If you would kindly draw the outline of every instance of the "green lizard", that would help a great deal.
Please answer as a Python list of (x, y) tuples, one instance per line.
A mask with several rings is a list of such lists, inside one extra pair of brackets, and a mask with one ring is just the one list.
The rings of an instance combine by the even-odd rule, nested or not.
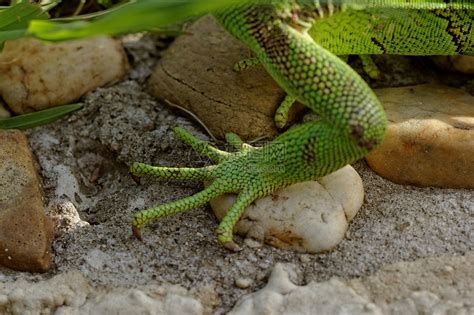
[(287, 0), (253, 4), (246, 1), (214, 14), (229, 32), (254, 51), (257, 59), (247, 60), (237, 65), (238, 70), (260, 62), (288, 95), (276, 115), (277, 123), (284, 124), (290, 106), (296, 99), (320, 115), (320, 121), (305, 123), (290, 129), (262, 148), (246, 145), (234, 134), (227, 135), (227, 141), (239, 149), (234, 153), (223, 152), (194, 137), (181, 128), (175, 130), (178, 135), (195, 149), (213, 159), (218, 164), (201, 168), (179, 168), (157, 167), (135, 162), (130, 168), (134, 176), (153, 175), (168, 179), (213, 181), (206, 189), (191, 196), (152, 208), (139, 211), (132, 222), (134, 236), (141, 238), (140, 229), (149, 221), (181, 212), (202, 204), (223, 193), (236, 192), (238, 197), (217, 228), (217, 239), (227, 248), (238, 251), (239, 247), (232, 239), (233, 227), (244, 211), (254, 200), (293, 183), (317, 179), (363, 157), (383, 141), (387, 121), (382, 106), (368, 85), (346, 64), (334, 54), (379, 54), (383, 53), (421, 55), (444, 54), (474, 54), (472, 29), (474, 6), (470, 1), (449, 1), (361, 0), (321, 1)]

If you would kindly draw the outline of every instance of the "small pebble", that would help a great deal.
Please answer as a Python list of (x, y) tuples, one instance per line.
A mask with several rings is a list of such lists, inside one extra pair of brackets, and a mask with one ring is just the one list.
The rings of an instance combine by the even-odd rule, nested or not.
[(445, 273), (450, 273), (454, 271), (454, 268), (452, 266), (446, 265), (445, 267), (444, 265), (443, 271), (447, 272)]
[(345, 234), (345, 238), (350, 239), (351, 239), (351, 235), (350, 230), (347, 230)]
[(305, 263), (307, 263), (311, 261), (311, 256), (306, 254), (303, 254), (299, 256), (299, 258), (300, 262)]
[(2, 294), (0, 294), (0, 306), (5, 305), (8, 303), (8, 297), (6, 295)]
[(252, 238), (245, 238), (244, 243), (247, 246), (251, 248), (259, 248), (263, 246), (263, 243), (256, 240)]
[(235, 284), (238, 288), (243, 289), (245, 289), (251, 286), (252, 282), (253, 282), (252, 279), (248, 278), (238, 278), (237, 280), (236, 278)]
[(0, 118), (7, 118), (11, 116), (10, 112), (6, 109), (6, 105), (1, 102), (1, 99), (0, 102)]

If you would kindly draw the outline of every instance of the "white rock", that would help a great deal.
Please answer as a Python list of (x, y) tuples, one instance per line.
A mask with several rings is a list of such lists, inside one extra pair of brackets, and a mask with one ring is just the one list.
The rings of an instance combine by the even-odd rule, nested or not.
[(180, 296), (176, 294), (167, 294), (164, 299), (158, 299), (147, 294), (141, 290), (133, 289), (111, 291), (105, 294), (101, 294), (92, 299), (88, 300), (86, 304), (75, 310), (72, 314), (115, 314), (119, 315), (136, 314), (162, 314), (173, 315), (202, 314), (202, 306), (198, 301), (188, 297)]
[(10, 112), (6, 109), (6, 105), (0, 100), (0, 119), (5, 118), (7, 118), (11, 116)]
[(78, 228), (89, 226), (89, 223), (81, 219), (77, 210), (73, 203), (67, 200), (59, 200), (55, 201), (48, 206), (48, 215), (51, 219), (55, 227), (55, 234), (58, 236), (66, 233), (71, 232)]
[(229, 314), (235, 315), (272, 314), (322, 314), (382, 314), (381, 310), (368, 300), (358, 294), (351, 288), (338, 279), (334, 278), (328, 281), (319, 283), (312, 282), (305, 286), (295, 286), (289, 279), (285, 266), (281, 264), (277, 264), (274, 269), (267, 285), (261, 290), (243, 297), (235, 306)]
[(187, 290), (177, 286), (161, 286), (151, 285), (134, 289), (122, 288), (92, 288), (82, 273), (76, 271), (58, 275), (48, 280), (44, 280), (37, 283), (28, 282), (22, 279), (8, 283), (0, 283), (0, 314), (48, 314), (65, 315), (100, 314), (155, 314), (198, 315), (203, 314), (203, 307), (201, 303), (190, 296)]
[[(287, 248), (303, 252), (317, 253), (331, 250), (342, 240), (348, 227), (348, 223), (355, 215), (363, 203), (364, 192), (362, 182), (356, 171), (351, 166), (347, 166), (317, 181), (299, 183), (278, 191), (264, 198), (259, 199), (249, 206), (235, 228), (235, 232), (253, 237), (262, 240), (276, 247)], [(211, 205), (217, 217), (221, 219), (233, 203), (236, 195), (228, 194), (210, 201)]]
[(239, 288), (244, 289), (249, 287), (252, 283), (253, 282), (252, 279), (248, 278), (239, 278), (235, 280), (235, 285)]
[(21, 279), (12, 283), (0, 283), (0, 296), (7, 296), (6, 302), (4, 299), (0, 305), (0, 314), (36, 314), (51, 313), (59, 307), (63, 305), (73, 307), (78, 307), (83, 304), (86, 300), (87, 295), (91, 292), (91, 288), (88, 283), (87, 279), (79, 272), (70, 272), (53, 277), (46, 281), (35, 283), (30, 283)]
[(3, 50), (0, 55), (0, 94), (9, 107), (16, 113), (23, 113), (47, 108), (68, 103), (75, 101), (87, 92), (104, 85), (122, 79), (129, 67), (125, 53), (119, 42), (109, 37), (99, 37), (53, 44), (46, 44), (41, 41), (30, 38), (24, 38), (12, 41), (7, 41)]
[[(474, 276), (472, 272), (474, 265), (474, 253), (469, 252), (464, 256), (444, 256), (424, 258), (416, 261), (401, 262), (385, 266), (374, 274), (370, 276), (345, 280), (334, 277), (328, 281), (320, 282), (311, 282), (305, 286), (297, 286), (290, 281), (289, 275), (292, 271), (290, 265), (276, 264), (266, 286), (261, 290), (245, 296), (237, 303), (229, 314), (240, 315), (267, 314), (271, 315), (288, 314), (349, 314), (353, 315), (366, 314), (404, 314), (408, 315), (425, 314), (473, 314), (474, 306)], [(446, 265), (453, 266), (449, 273), (445, 273)]]
[(99, 270), (103, 269), (103, 268), (107, 262), (111, 260), (110, 256), (105, 252), (102, 251), (98, 249), (93, 249), (89, 251), (85, 257), (85, 262), (95, 269)]

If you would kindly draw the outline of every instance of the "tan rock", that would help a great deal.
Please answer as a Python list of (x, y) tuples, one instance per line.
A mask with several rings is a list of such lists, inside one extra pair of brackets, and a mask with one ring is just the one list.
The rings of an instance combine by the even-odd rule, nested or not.
[(5, 105), (3, 101), (1, 99), (0, 101), (0, 119), (7, 118), (11, 117), (11, 115), (9, 111), (7, 110)]
[[(250, 206), (246, 210), (242, 217), (234, 228), (234, 232), (252, 237), (276, 247), (291, 249), (302, 252), (318, 253), (333, 249), (343, 238), (350, 222), (362, 205), (364, 193), (361, 179), (355, 170), (351, 166), (347, 166), (317, 181), (311, 181), (295, 184), (277, 191), (266, 197), (257, 200)], [(220, 221), (235, 200), (235, 194), (227, 194), (210, 201), (211, 207)]]
[(104, 36), (88, 39), (52, 44), (46, 44), (36, 39), (26, 38), (6, 42), (3, 50), (0, 55), (0, 94), (12, 111), (19, 114), (43, 109), (76, 101), (85, 93), (103, 85), (119, 80), (124, 76), (129, 66), (123, 49), (119, 43), (112, 38)]
[(372, 169), (381, 175), (397, 183), (424, 186), (431, 186), (465, 188), (474, 188), (474, 97), (461, 90), (438, 85), (431, 85), (427, 84), (413, 87), (391, 88), (376, 90), (377, 94), (384, 105), (390, 122), (385, 139), (381, 147), (368, 156), (367, 160)]
[(40, 182), (33, 161), (32, 155), (29, 149), (26, 137), (20, 131), (10, 130), (0, 130), (0, 265), (17, 270), (37, 272), (36, 271), (47, 271), (51, 265), (51, 245), (53, 234), (52, 225), (44, 212)]
[(467, 56), (459, 55), (457, 56), (439, 56), (433, 57), (433, 59), (437, 65), (446, 70), (456, 71), (468, 74), (474, 74), (474, 56)]
[[(159, 98), (167, 100), (192, 112), (206, 125), (215, 136), (223, 138), (226, 132), (235, 132), (244, 139), (253, 139), (258, 137), (275, 135), (277, 132), (274, 121), (275, 110), (286, 95), (261, 66), (237, 73), (232, 70), (234, 65), (242, 59), (252, 57), (252, 53), (230, 35), (209, 15), (195, 22), (187, 31), (193, 34), (179, 37), (170, 47), (157, 66), (149, 81), (151, 93)], [(292, 115), (302, 108), (297, 106), (293, 109)]]

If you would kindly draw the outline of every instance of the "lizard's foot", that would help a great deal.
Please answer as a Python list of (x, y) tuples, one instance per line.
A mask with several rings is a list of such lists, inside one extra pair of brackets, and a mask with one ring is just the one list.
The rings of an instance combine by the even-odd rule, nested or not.
[(277, 127), (277, 128), (281, 129), (285, 127), (288, 121), (289, 110), (296, 100), (296, 98), (289, 95), (286, 95), (284, 99), (277, 109), (275, 115), (274, 120)]
[[(277, 109), (275, 113), (274, 120), (277, 128), (281, 129), (285, 127), (288, 121), (288, 117), (289, 111), (291, 107), (296, 100), (294, 97), (287, 95)], [(239, 72), (250, 69), (255, 66), (260, 64), (259, 58), (253, 57), (252, 58), (244, 59), (235, 64), (233, 68), (234, 72)]]
[[(371, 55), (356, 55), (361, 61), (362, 65), (362, 69), (364, 73), (368, 75), (371, 79), (377, 80), (381, 80), (385, 79), (383, 74), (373, 60)], [(349, 59), (349, 55), (338, 55), (338, 57), (346, 63), (348, 63)]]
[(260, 62), (258, 58), (254, 57), (250, 58), (244, 59), (234, 65), (233, 69), (235, 72), (239, 72), (250, 69), (251, 68), (255, 66), (260, 64)]
[(370, 55), (358, 55), (362, 63), (362, 66), (364, 71), (371, 79), (378, 80), (382, 80), (384, 76), (383, 75), (383, 74), (375, 63)]
[(215, 165), (201, 168), (172, 168), (151, 166), (141, 163), (133, 163), (130, 169), (131, 173), (136, 176), (152, 175), (168, 179), (214, 180), (209, 187), (200, 192), (185, 198), (160, 205), (156, 207), (142, 210), (135, 214), (132, 224), (132, 233), (138, 239), (142, 241), (141, 228), (150, 221), (182, 212), (198, 206), (224, 193), (229, 192), (241, 191), (236, 201), (223, 218), (217, 230), (218, 240), (227, 248), (234, 251), (240, 250), (239, 246), (233, 242), (232, 237), (233, 228), (247, 206), (260, 195), (258, 187), (251, 188), (253, 182), (249, 178), (249, 170), (247, 157), (255, 148), (242, 142), (236, 134), (227, 134), (226, 137), (230, 144), (239, 149), (237, 153), (229, 153), (216, 149), (204, 141), (197, 139), (183, 129), (178, 128), (174, 131), (186, 142), (197, 150), (219, 163)]

